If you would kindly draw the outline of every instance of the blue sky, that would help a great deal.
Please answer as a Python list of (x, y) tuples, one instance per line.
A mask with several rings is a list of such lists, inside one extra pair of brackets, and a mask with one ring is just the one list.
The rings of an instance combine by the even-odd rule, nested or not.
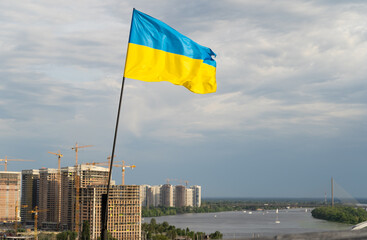
[[(8, 170), (19, 171), (26, 168), (57, 167), (57, 158), (47, 152), (60, 150), (64, 155), (61, 166), (72, 166), (75, 162), (74, 152), (70, 149), (77, 141), (79, 145), (95, 145), (79, 151), (79, 162), (104, 161), (111, 152), (114, 128), (132, 11), (133, 7), (163, 21), (200, 44), (211, 48), (217, 55), (217, 93), (200, 95), (166, 82), (150, 83), (127, 79), (125, 89), (115, 158), (137, 166), (134, 170), (126, 170), (126, 184), (164, 184), (167, 178), (185, 180), (203, 187), (203, 197), (324, 197), (325, 192), (330, 195), (330, 176), (353, 197), (367, 197), (366, 151), (367, 135), (367, 67), (367, 2), (354, 0), (336, 1), (267, 0), (179, 1), (98, 1), (1, 1), (0, 9), (0, 157), (31, 159), (36, 162), (9, 163)], [(120, 169), (115, 169), (113, 176), (117, 183), (121, 182)]]

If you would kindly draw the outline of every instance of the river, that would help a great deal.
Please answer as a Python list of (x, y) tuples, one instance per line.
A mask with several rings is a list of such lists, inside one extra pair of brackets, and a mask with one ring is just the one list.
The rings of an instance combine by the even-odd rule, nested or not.
[[(161, 223), (164, 221), (179, 228), (188, 228), (193, 231), (199, 232), (212, 233), (219, 230), (223, 235), (223, 239), (232, 239), (244, 237), (263, 236), (273, 236), (282, 234), (295, 233), (316, 232), (340, 230), (346, 230), (351, 228), (351, 225), (330, 222), (313, 218), (310, 213), (310, 209), (299, 208), (297, 209), (289, 209), (279, 210), (278, 215), (275, 210), (263, 211), (239, 211), (212, 213), (195, 213), (169, 216), (155, 217), (157, 223)], [(152, 218), (146, 218), (142, 221), (149, 223)], [(278, 218), (279, 223), (275, 223)]]

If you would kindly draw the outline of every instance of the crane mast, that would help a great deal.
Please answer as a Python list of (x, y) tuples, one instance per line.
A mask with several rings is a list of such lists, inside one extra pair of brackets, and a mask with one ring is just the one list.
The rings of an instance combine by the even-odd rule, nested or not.
[(78, 146), (77, 142), (73, 148), (72, 146), (72, 150), (74, 150), (76, 154), (75, 174), (75, 179), (76, 196), (75, 211), (75, 230), (77, 234), (77, 238), (78, 238), (80, 229), (80, 204), (79, 200), (80, 192), (80, 179), (78, 167), (78, 152), (79, 148), (81, 148), (92, 147), (93, 145)]

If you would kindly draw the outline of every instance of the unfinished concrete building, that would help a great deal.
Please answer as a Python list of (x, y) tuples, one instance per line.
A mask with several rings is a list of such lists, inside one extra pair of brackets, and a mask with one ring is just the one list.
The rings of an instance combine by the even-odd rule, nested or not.
[[(101, 185), (105, 185), (107, 181), (108, 177), (108, 168), (98, 166), (82, 164), (77, 167), (65, 167), (61, 169), (61, 173), (62, 199), (61, 204), (62, 208), (61, 213), (61, 228), (67, 230), (75, 230), (76, 228), (75, 224), (76, 224), (76, 172), (78, 173), (80, 184), (79, 182), (80, 189), (84, 188), (88, 186)], [(82, 221), (79, 220), (79, 224), (81, 225)]]
[(75, 226), (74, 224), (75, 218), (75, 200), (76, 202), (75, 194), (75, 167), (65, 167), (61, 169), (61, 196), (62, 194), (61, 203), (61, 229), (70, 230), (74, 230)]
[(60, 177), (58, 169), (44, 168), (39, 170), (40, 175), (39, 186), (39, 207), (38, 205), (39, 210), (48, 210), (39, 213), (38, 221), (39, 221), (38, 226), (42, 226), (43, 229), (58, 229), (60, 223), (61, 213), (61, 206), (60, 202), (61, 198), (60, 193)]
[(21, 174), (20, 172), (0, 171), (0, 221), (5, 222), (16, 221), (20, 220), (19, 208), (20, 202), (20, 192)]
[(22, 188), (21, 203), (22, 207), (20, 211), (21, 217), (21, 222), (24, 224), (30, 225), (34, 225), (34, 214), (33, 214), (29, 212), (35, 208), (35, 207), (39, 205), (38, 201), (39, 193), (39, 170), (34, 170), (30, 169), (32, 170), (22, 170)]
[(185, 196), (186, 194), (185, 205), (185, 206), (189, 206), (193, 207), (194, 206), (194, 202), (193, 193), (194, 192), (192, 188), (186, 188), (185, 191), (186, 191)]
[(175, 188), (170, 184), (163, 184), (160, 191), (160, 197), (161, 205), (163, 206), (170, 207), (174, 207), (175, 201), (174, 196), (174, 192)]
[(186, 187), (182, 185), (177, 185), (179, 186), (175, 186), (175, 207), (182, 207), (186, 206)]
[[(110, 231), (113, 237), (117, 239), (132, 240), (137, 240), (141, 239), (141, 214), (140, 191), (140, 186), (136, 185), (115, 185), (110, 187), (110, 192), (108, 204), (108, 231)], [(89, 221), (90, 225), (90, 235), (92, 240), (96, 240), (100, 236), (101, 224), (101, 200), (102, 194), (105, 194), (107, 186), (88, 186), (88, 187), (81, 189), (81, 222), (85, 221)]]
[(140, 185), (140, 199), (142, 207), (143, 207), (147, 206), (148, 200), (148, 189), (152, 186), (146, 185)]
[(161, 187), (160, 185), (158, 186), (152, 186), (147, 189), (147, 194), (146, 192), (147, 198), (147, 204), (148, 206), (152, 206), (156, 207), (161, 205)]
[(193, 189), (193, 206), (200, 207), (201, 205), (201, 186), (195, 185), (190, 187), (192, 188), (190, 189)]

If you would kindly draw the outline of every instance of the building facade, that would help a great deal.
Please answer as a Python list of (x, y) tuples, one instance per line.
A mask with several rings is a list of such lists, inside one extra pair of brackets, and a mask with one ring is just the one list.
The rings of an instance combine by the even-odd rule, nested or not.
[(76, 182), (75, 175), (75, 167), (65, 167), (61, 169), (61, 193), (62, 197), (61, 202), (61, 229), (70, 230), (74, 230), (75, 228), (75, 203), (76, 205), (75, 186)]
[[(76, 230), (76, 216), (77, 212), (76, 207), (76, 182), (79, 178), (79, 183), (80, 189), (90, 186), (103, 185), (107, 182), (108, 178), (108, 168), (92, 165), (81, 164), (76, 167), (65, 167), (61, 169), (61, 173), (62, 179), (61, 183), (62, 189), (61, 193), (62, 195), (61, 206), (62, 204), (61, 215), (62, 216), (61, 221), (62, 229), (69, 230)], [(79, 214), (79, 229), (81, 229), (82, 222)], [(79, 175), (76, 178), (76, 172)], [(79, 201), (80, 199), (80, 193), (79, 191)], [(79, 202), (79, 210), (81, 208)], [(78, 213), (81, 214), (81, 211)]]
[(30, 213), (30, 211), (35, 209), (35, 207), (39, 205), (38, 201), (39, 193), (39, 181), (40, 179), (39, 170), (34, 170), (30, 169), (32, 170), (22, 170), (22, 186), (21, 203), (22, 207), (20, 208), (21, 220), (22, 223), (30, 225), (34, 225), (34, 214)]
[(145, 185), (141, 185), (141, 195), (142, 206), (151, 206), (155, 207), (159, 206), (174, 207), (181, 207), (185, 206), (200, 207), (201, 205), (201, 186), (195, 185), (188, 188), (182, 185), (174, 186), (168, 184), (163, 185), (159, 185), (153, 186)]
[(195, 185), (193, 186), (191, 186), (191, 188), (193, 191), (193, 206), (200, 207), (201, 205), (201, 186)]
[(152, 186), (146, 185), (140, 185), (140, 199), (142, 207), (146, 207), (148, 204), (148, 189)]
[(147, 202), (149, 206), (157, 207), (158, 206), (162, 205), (161, 202), (161, 186), (152, 186), (147, 189)]
[(39, 212), (38, 221), (39, 221), (38, 226), (42, 226), (42, 228), (51, 229), (57, 229), (59, 226), (61, 218), (61, 190), (60, 186), (61, 182), (61, 178), (58, 169), (48, 168), (44, 168), (39, 170), (40, 175), (39, 186), (39, 204), (38, 209), (42, 211)]
[(179, 186), (175, 186), (175, 207), (182, 207), (186, 206), (187, 199), (186, 198), (186, 187), (182, 185), (177, 185)]
[(20, 203), (20, 194), (21, 174), (20, 172), (0, 171), (0, 221), (19, 221), (20, 219), (19, 209)]
[[(140, 190), (140, 186), (136, 185), (115, 185), (111, 186), (108, 204), (108, 222), (107, 228), (114, 238), (128, 240), (141, 240), (141, 213)], [(90, 235), (92, 240), (96, 240), (100, 236), (101, 226), (101, 202), (102, 194), (106, 194), (106, 186), (90, 186), (81, 189), (81, 222), (85, 221), (89, 221), (90, 225)]]
[(185, 188), (185, 193), (186, 197), (185, 202), (185, 206), (189, 206), (193, 207), (194, 205), (193, 190), (192, 188)]
[(170, 184), (165, 184), (161, 186), (160, 193), (160, 205), (167, 207), (174, 207), (175, 205), (174, 194), (174, 190), (175, 188)]

